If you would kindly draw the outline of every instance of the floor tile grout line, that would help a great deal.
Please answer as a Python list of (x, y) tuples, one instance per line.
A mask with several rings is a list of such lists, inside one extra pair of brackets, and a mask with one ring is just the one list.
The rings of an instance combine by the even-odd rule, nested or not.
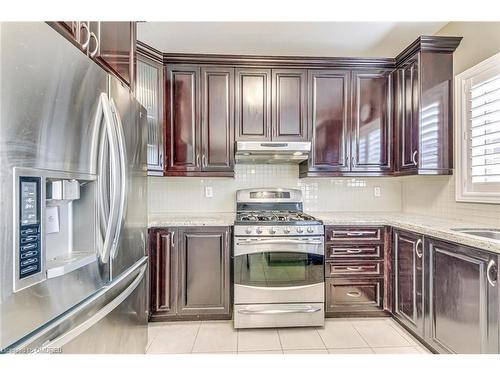
[(280, 333), (278, 328), (276, 328), (276, 329), (278, 336), (279, 341), (282, 353), (284, 353), (284, 350), (283, 345), (281, 339)]
[(198, 337), (199, 332), (201, 328), (201, 325), (202, 321), (200, 321), (198, 327), (191, 349), (191, 352), (190, 353), (192, 354)]
[(352, 325), (354, 329), (358, 334), (364, 342), (365, 342), (368, 347), (369, 348), (371, 349), (372, 347), (368, 342), (367, 340), (362, 334), (356, 327), (355, 325), (351, 323), (351, 325)]
[(324, 347), (328, 352), (328, 349), (325, 342), (322, 337), (318, 330), (317, 326), (315, 329), (315, 330), (324, 346)]

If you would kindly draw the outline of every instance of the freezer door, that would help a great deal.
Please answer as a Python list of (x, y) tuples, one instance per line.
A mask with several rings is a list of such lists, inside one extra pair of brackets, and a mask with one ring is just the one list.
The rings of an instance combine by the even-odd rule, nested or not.
[(96, 175), (96, 167), (93, 158), (94, 123), (102, 94), (108, 92), (107, 74), (46, 23), (0, 23), (0, 235), (0, 350), (16, 342), (99, 290), (109, 281), (109, 263), (97, 261), (65, 275), (56, 277), (14, 293), (14, 246), (14, 167), (32, 168)]
[(120, 202), (121, 210), (114, 243), (111, 253), (111, 267), (112, 279), (116, 278), (138, 260), (145, 256), (146, 250), (147, 228), (147, 182), (146, 135), (147, 127), (145, 110), (134, 98), (127, 87), (114, 77), (110, 76), (109, 95), (111, 108), (117, 129), (118, 138), (122, 168), (122, 189), (120, 195)]
[(147, 322), (148, 318), (147, 303), (147, 258), (143, 258), (98, 293), (71, 310), (26, 340), (9, 348), (5, 352), (14, 353), (31, 353), (100, 354), (144, 353), (147, 345)]

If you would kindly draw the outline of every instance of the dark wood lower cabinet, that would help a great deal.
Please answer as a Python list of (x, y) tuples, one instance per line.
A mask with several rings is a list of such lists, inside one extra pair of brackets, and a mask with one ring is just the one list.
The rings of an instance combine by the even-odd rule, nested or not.
[(177, 227), (175, 228), (156, 228), (150, 230), (150, 273), (151, 277), (150, 300), (150, 319), (154, 321), (165, 320), (229, 319), (231, 318), (231, 286), (230, 281), (231, 227)]
[(338, 314), (364, 313), (375, 312), (379, 312), (383, 309), (384, 283), (383, 279), (379, 278), (360, 278), (344, 279), (326, 278), (326, 309), (327, 313)]
[(394, 229), (393, 248), (394, 278), (394, 300), (393, 313), (396, 320), (406, 328), (428, 347), (438, 353), (476, 354), (483, 353), (499, 353), (499, 334), (500, 324), (498, 272), (499, 255), (477, 249), (424, 236), (420, 234)]
[(390, 296), (385, 287), (390, 284), (389, 270), (384, 259), (389, 259), (388, 254), (387, 228), (372, 226), (368, 227), (346, 226), (326, 226), (325, 231), (325, 288), (326, 302), (325, 311), (327, 317), (371, 316), (388, 315), (388, 306), (390, 306)]
[(426, 242), (426, 249), (428, 256), (428, 284), (426, 341), (438, 352), (447, 353), (472, 354), (487, 353), (499, 354), (499, 319), (498, 255), (472, 248), (429, 238)]
[(175, 242), (177, 233), (177, 229), (158, 229), (150, 231), (150, 252), (149, 256), (150, 266), (150, 313), (155, 316), (162, 317), (175, 316), (177, 312), (177, 263), (177, 252), (175, 248)]
[(178, 288), (178, 300), (177, 311), (179, 315), (188, 316), (207, 316), (230, 317), (230, 230), (226, 227), (193, 227), (180, 230), (178, 260), (179, 267)]
[(424, 335), (423, 313), (424, 301), (424, 271), (423, 273), (424, 261), (423, 236), (419, 234), (403, 231), (395, 230), (393, 240), (394, 284), (394, 314), (402, 324), (419, 335)]

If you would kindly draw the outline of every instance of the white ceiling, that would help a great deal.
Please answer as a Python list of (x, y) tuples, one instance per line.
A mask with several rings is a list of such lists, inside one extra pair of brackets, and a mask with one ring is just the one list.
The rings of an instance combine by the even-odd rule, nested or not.
[(394, 57), (420, 35), (433, 35), (448, 22), (140, 22), (138, 26), (138, 39), (163, 52), (178, 53), (246, 54), (259, 55), (333, 56), (346, 57)]

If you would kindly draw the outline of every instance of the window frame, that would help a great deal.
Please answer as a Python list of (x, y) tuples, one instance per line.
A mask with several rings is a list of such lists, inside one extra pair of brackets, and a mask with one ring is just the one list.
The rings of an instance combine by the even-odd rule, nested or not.
[(477, 76), (485, 74), (489, 70), (493, 70), (492, 77), (496, 74), (500, 74), (500, 53), (498, 53), (459, 74), (455, 78), (455, 120), (456, 124), (455, 135), (455, 159), (457, 163), (455, 171), (456, 189), (456, 202), (462, 202), (479, 203), (500, 204), (500, 183), (492, 183), (493, 187), (498, 186), (498, 191), (490, 192), (474, 190), (471, 186), (471, 171), (469, 168), (470, 159), (469, 140), (468, 135), (471, 130), (471, 124), (467, 102), (469, 98), (470, 81)]

